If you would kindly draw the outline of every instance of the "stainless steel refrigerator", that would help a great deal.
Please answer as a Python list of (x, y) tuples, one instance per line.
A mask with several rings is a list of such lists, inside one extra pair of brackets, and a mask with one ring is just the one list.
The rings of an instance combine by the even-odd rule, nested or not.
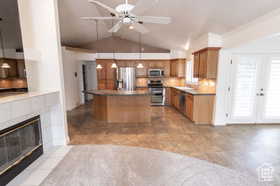
[(117, 71), (117, 86), (118, 90), (121, 90), (132, 91), (136, 89), (136, 69), (133, 67), (119, 67)]

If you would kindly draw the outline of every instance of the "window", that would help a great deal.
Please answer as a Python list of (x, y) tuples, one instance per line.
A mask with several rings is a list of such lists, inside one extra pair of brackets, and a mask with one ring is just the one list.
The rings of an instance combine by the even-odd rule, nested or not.
[(186, 68), (186, 82), (189, 83), (193, 84), (198, 82), (198, 78), (195, 78), (194, 75), (194, 63), (192, 59), (191, 61), (187, 61)]

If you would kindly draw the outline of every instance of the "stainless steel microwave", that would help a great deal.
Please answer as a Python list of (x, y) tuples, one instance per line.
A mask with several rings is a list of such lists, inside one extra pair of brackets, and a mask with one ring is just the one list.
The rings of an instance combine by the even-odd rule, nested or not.
[(148, 72), (148, 76), (151, 77), (163, 77), (164, 75), (164, 70), (160, 69), (149, 69)]

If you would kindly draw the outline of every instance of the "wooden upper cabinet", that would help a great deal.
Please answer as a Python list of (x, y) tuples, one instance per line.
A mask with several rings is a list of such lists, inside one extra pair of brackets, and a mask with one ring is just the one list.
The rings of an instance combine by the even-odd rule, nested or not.
[(116, 74), (116, 68), (112, 68), (112, 64), (117, 62), (111, 61), (109, 62), (107, 62), (106, 67), (106, 79), (109, 80), (115, 80), (117, 79)]
[(102, 67), (102, 69), (96, 69), (97, 73), (97, 79), (100, 80), (106, 80), (106, 63), (99, 61), (98, 62), (97, 60), (96, 65), (101, 65)]
[(207, 59), (208, 51), (206, 50), (202, 51), (201, 51), (199, 55), (199, 77), (202, 78), (208, 78), (207, 75), (207, 66), (208, 68)]
[(173, 77), (181, 77), (179, 78), (185, 77), (185, 73), (186, 69), (185, 64), (186, 66), (186, 60), (184, 59), (172, 59), (170, 62), (170, 76)]
[(96, 69), (97, 73), (98, 87), (98, 89), (102, 90), (103, 89), (109, 89), (111, 90), (116, 88), (116, 78), (117, 80), (116, 73), (116, 69), (114, 68), (112, 68), (112, 64), (117, 62), (110, 59), (106, 59), (102, 60), (100, 59), (96, 61), (97, 66), (99, 63), (102, 67), (102, 69)]
[(203, 49), (194, 53), (194, 77), (200, 78), (215, 79), (216, 79), (217, 75), (217, 68), (219, 57), (219, 52), (220, 48), (207, 48)]
[(136, 69), (136, 76), (139, 77), (146, 77), (148, 76), (149, 62), (145, 61), (139, 61), (135, 63), (135, 66), (138, 67), (137, 66), (140, 62), (143, 66), (143, 68), (137, 68)]
[(198, 51), (197, 53), (194, 53), (194, 67), (193, 74), (194, 72), (194, 77), (198, 78), (199, 76), (199, 66), (200, 60), (199, 62), (200, 57), (199, 59), (200, 55)]

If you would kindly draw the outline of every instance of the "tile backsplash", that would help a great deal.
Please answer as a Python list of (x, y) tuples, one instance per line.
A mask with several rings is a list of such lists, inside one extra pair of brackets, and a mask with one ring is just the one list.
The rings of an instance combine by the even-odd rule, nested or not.
[[(185, 83), (185, 79), (183, 78), (174, 78), (170, 77), (172, 78), (162, 78), (164, 86), (183, 86), (187, 85)], [(149, 78), (137, 78), (136, 85), (138, 87), (146, 87), (148, 86), (148, 82)]]
[(216, 89), (216, 80), (208, 79), (200, 79), (198, 83), (194, 84), (186, 84), (187, 86), (200, 90), (211, 91), (215, 91)]

